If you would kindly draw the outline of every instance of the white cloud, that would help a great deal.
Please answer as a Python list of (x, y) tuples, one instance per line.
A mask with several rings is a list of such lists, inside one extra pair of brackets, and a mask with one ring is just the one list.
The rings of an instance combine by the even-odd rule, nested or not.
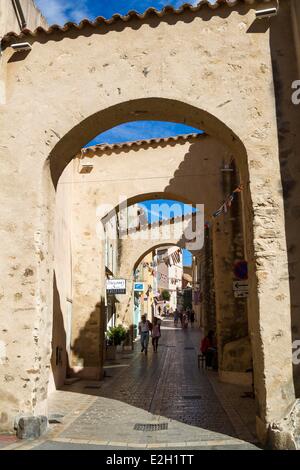
[(71, 0), (35, 0), (37, 5), (43, 14), (46, 18), (49, 24), (58, 24), (62, 25), (68, 21), (78, 22), (85, 18), (90, 17), (90, 13), (87, 0), (78, 0), (75, 2)]

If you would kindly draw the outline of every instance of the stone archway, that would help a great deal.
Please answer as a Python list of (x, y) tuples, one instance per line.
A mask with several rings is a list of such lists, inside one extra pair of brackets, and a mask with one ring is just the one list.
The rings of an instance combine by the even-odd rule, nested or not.
[[(126, 27), (122, 21), (98, 29), (86, 23), (80, 32), (67, 27), (65, 31), (51, 30), (48, 36), (40, 30), (35, 34), (3, 39), (4, 51), (1, 60), (6, 81), (2, 101), (0, 136), (5, 145), (1, 149), (4, 213), (0, 223), (6, 235), (1, 264), (5, 267), (2, 279), (3, 285), (2, 308), (6, 325), (4, 363), (1, 397), (7, 411), (2, 418), (2, 429), (12, 429), (14, 417), (19, 413), (46, 413), (49, 368), (53, 278), (52, 261), (53, 256), (52, 235), (55, 188), (62, 171), (85, 143), (101, 132), (120, 123), (140, 119), (164, 120), (185, 123), (215, 136), (230, 147), (238, 163), (245, 186), (244, 209), (246, 248), (251, 280), (249, 303), (251, 330), (255, 353), (259, 435), (263, 437), (271, 423), (284, 417), (294, 400), (291, 360), (290, 306), (286, 246), (277, 141), (277, 131), (269, 38), (269, 32), (257, 35), (250, 29), (255, 19), (254, 6), (239, 3), (231, 9), (225, 4), (213, 13), (206, 5), (195, 10), (184, 10), (178, 18), (172, 11), (161, 19), (149, 15), (144, 19), (132, 18)], [(25, 36), (33, 44), (29, 56), (17, 60), (9, 46), (12, 40), (22, 42)], [(224, 41), (220, 41), (220, 27), (224, 32)], [(187, 43), (189, 52), (181, 46)]]

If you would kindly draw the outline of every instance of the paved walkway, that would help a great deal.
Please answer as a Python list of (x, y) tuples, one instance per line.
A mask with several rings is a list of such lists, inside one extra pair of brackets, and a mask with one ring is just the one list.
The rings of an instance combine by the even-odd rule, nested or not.
[(9, 445), (6, 449), (140, 449), (144, 448), (195, 449), (255, 449), (254, 400), (240, 397), (247, 388), (218, 383), (217, 373), (197, 369), (197, 357), (199, 341), (199, 331), (190, 329), (186, 331), (173, 327), (172, 321), (164, 321), (158, 353), (153, 353), (151, 347), (147, 356), (141, 353), (137, 343), (135, 352), (122, 353), (116, 362), (106, 365), (106, 379), (102, 382), (94, 382), (80, 381), (52, 394), (49, 407), (53, 422), (47, 435), (35, 441), (22, 441)]

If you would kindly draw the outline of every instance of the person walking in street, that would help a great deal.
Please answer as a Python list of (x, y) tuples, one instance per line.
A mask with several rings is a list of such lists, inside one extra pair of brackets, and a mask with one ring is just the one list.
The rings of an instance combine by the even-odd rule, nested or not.
[(217, 350), (215, 342), (214, 331), (210, 330), (207, 335), (203, 339), (201, 343), (201, 347), (200, 348), (202, 353), (205, 357), (206, 367), (211, 367), (215, 369), (217, 366)]
[(139, 329), (140, 338), (141, 344), (141, 352), (145, 352), (145, 354), (147, 354), (148, 348), (149, 338), (149, 334), (152, 329), (152, 325), (151, 322), (146, 319), (146, 315), (142, 315), (141, 320), (138, 327)]
[(195, 319), (195, 313), (193, 309), (190, 314), (190, 320), (192, 329), (193, 328)]
[(189, 306), (188, 306), (186, 310), (186, 315), (189, 323), (190, 320), (191, 310)]
[(182, 327), (183, 329), (187, 329), (188, 327), (188, 316), (186, 312), (184, 310), (182, 318)]
[(180, 321), (182, 327), (183, 325), (183, 314), (182, 309), (179, 314), (179, 317)]
[(160, 325), (157, 318), (155, 317), (154, 319), (152, 331), (152, 339), (153, 351), (156, 352), (157, 352), (158, 344), (159, 339), (161, 335), (160, 326)]
[(177, 327), (178, 325), (179, 313), (177, 307), (174, 312), (174, 326)]

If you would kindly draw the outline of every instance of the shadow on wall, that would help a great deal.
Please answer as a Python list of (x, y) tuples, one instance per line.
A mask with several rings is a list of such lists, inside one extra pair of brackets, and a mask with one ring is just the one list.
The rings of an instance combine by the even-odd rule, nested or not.
[[(239, 160), (239, 155), (233, 155), (229, 149), (221, 144), (217, 146), (208, 136), (204, 135), (200, 143), (192, 144), (168, 185), (164, 190), (173, 192), (184, 183), (184, 175), (188, 175), (188, 187), (198, 187), (201, 180), (201, 194), (205, 194), (205, 200), (192, 202), (205, 203), (205, 216), (210, 218), (213, 213), (223, 202), (228, 195), (242, 182), (245, 186), (245, 193), (247, 183), (244, 162)], [(248, 337), (248, 316), (247, 305), (244, 300), (230, 297), (233, 293), (229, 292), (228, 305), (222, 304), (222, 308), (227, 311), (227, 321), (223, 320), (222, 331), (220, 338), (222, 346), (221, 351), (227, 345), (237, 344), (238, 341)], [(244, 245), (241, 215), (243, 210), (240, 196), (238, 196), (230, 209), (230, 214), (221, 215), (221, 225), (222, 217), (226, 217), (227, 229), (232, 231), (231, 244), (224, 253), (224, 263), (228, 263), (228, 273), (232, 273), (232, 266), (236, 260), (244, 259)], [(223, 178), (229, 178), (221, 170), (224, 164), (230, 164), (233, 171), (226, 185)], [(186, 241), (184, 237), (178, 242), (178, 247), (185, 247)], [(240, 372), (245, 372), (249, 365), (242, 365)], [(245, 180), (240, 182), (240, 175)], [(188, 246), (186, 247), (193, 253), (192, 249)], [(249, 343), (249, 355), (251, 353)]]
[(52, 339), (52, 345), (51, 366), (54, 384), (56, 389), (57, 388), (64, 384), (64, 381), (68, 364), (68, 359), (66, 349), (66, 334), (61, 306), (59, 293), (57, 288), (57, 284), (55, 272), (54, 271), (53, 280), (53, 316)]
[(66, 337), (66, 332), (59, 294), (57, 287), (56, 277), (54, 272), (53, 289), (53, 316), (52, 345), (51, 366), (53, 378), (53, 388), (56, 389), (64, 385), (65, 378), (86, 376), (97, 379), (101, 379), (103, 375), (102, 369), (103, 365), (104, 331), (104, 322), (105, 316), (104, 299), (102, 298), (90, 315), (89, 319), (81, 330), (78, 336), (71, 347), (72, 354), (76, 355), (77, 361), (81, 365), (79, 369), (72, 367), (67, 350)]
[[(300, 340), (300, 291), (299, 287), (300, 271), (300, 243), (299, 239), (300, 227), (300, 168), (299, 164), (300, 158), (300, 106), (292, 104), (292, 84), (296, 79), (300, 79), (295, 48), (293, 47), (294, 41), (290, 7), (290, 2), (280, 2), (280, 14), (271, 22), (270, 40), (275, 90), (280, 166), (284, 200), (285, 226), (287, 245), (291, 303), (292, 340)], [(296, 397), (300, 397), (300, 365), (294, 365), (294, 381)]]
[(69, 366), (68, 373), (68, 377), (86, 377), (99, 380), (103, 378), (103, 363), (104, 341), (105, 313), (105, 301), (102, 296), (101, 299), (96, 305), (84, 327), (80, 329), (79, 335), (73, 342), (72, 347), (71, 345), (72, 355), (76, 358), (79, 368), (74, 368), (74, 366)]

